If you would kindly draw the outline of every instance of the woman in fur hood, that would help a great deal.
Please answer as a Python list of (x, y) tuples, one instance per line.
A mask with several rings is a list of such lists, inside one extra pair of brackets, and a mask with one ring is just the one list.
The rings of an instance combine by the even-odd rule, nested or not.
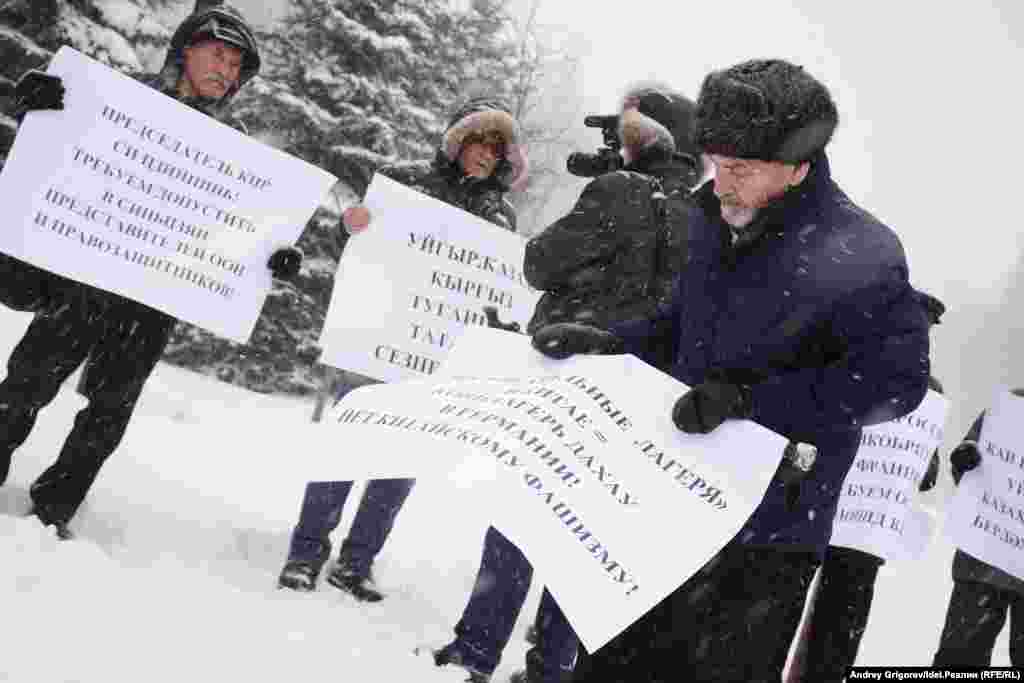
[[(516, 217), (513, 207), (504, 197), (509, 191), (521, 188), (526, 183), (528, 163), (521, 145), (521, 131), (509, 108), (498, 97), (479, 95), (470, 98), (453, 114), (432, 159), (396, 163), (380, 168), (377, 172), (416, 190), (474, 214), (511, 231), (516, 231)], [(370, 224), (369, 212), (364, 206), (353, 206), (343, 212), (342, 227), (348, 234), (357, 233)]]
[[(507, 230), (516, 230), (516, 214), (504, 194), (526, 181), (527, 163), (520, 145), (519, 127), (509, 110), (499, 99), (487, 95), (471, 98), (454, 113), (432, 159), (399, 163), (381, 168), (378, 172), (411, 188), (471, 213)], [(385, 597), (374, 585), (371, 575), (372, 563), (386, 541), (397, 515), (415, 483), (414, 479), (384, 479), (369, 481), (348, 536), (343, 542), (337, 564), (329, 571), (328, 582), (362, 601), (375, 602)], [(331, 555), (330, 535), (337, 526), (352, 482), (311, 482), (307, 486), (298, 524), (292, 535), (288, 559), (279, 578), (279, 586), (296, 590), (313, 590), (322, 567)], [(372, 217), (361, 204), (344, 210), (341, 227), (346, 235), (360, 232), (369, 226)]]

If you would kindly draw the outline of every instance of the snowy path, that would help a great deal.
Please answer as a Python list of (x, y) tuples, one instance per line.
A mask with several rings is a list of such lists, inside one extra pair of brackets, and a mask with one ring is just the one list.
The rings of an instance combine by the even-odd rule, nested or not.
[[(360, 605), (326, 585), (310, 596), (275, 590), (275, 582), (303, 491), (274, 477), (311, 444), (323, 443), (325, 431), (311, 432), (309, 402), (253, 394), (161, 363), (148, 385), (123, 445), (107, 465), (73, 526), (79, 538), (62, 544), (32, 519), (25, 518), (28, 482), (54, 458), (82, 400), (68, 387), (40, 417), (36, 430), (16, 456), (8, 485), (0, 489), (0, 580), (0, 682), (79, 683), (324, 680), (420, 682), (462, 680), (457, 672), (434, 668), (426, 658), (411, 655), (416, 644), (446, 642), (471, 587), (487, 522), (484, 503), (448, 480), (420, 481), (402, 512), (376, 571), (389, 598), (375, 606)], [(859, 664), (928, 664), (939, 636), (951, 585), (949, 570), (952, 548), (941, 536), (923, 560), (882, 568)], [(521, 666), (525, 645), (522, 636), (536, 606), (537, 581), (496, 679)], [(28, 316), (0, 312), (0, 352), (4, 359), (28, 322)], [(994, 664), (1009, 664), (1005, 633), (997, 645)], [(351, 497), (337, 538), (350, 523), (359, 489)]]

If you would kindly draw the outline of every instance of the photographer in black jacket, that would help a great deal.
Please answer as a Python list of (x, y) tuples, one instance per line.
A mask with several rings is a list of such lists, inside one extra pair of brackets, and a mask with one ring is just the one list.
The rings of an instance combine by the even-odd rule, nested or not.
[[(603, 328), (608, 322), (649, 316), (668, 294), (685, 258), (684, 243), (690, 191), (702, 177), (700, 159), (688, 140), (695, 105), (689, 99), (659, 84), (641, 84), (628, 90), (618, 115), (587, 118), (587, 125), (602, 128), (606, 146), (595, 155), (576, 154), (569, 158), (569, 170), (577, 175), (596, 176), (583, 191), (573, 209), (526, 244), (524, 273), (532, 287), (545, 291), (528, 326), (529, 333), (555, 322), (582, 322)], [(457, 638), (435, 654), (436, 663), (463, 666), (475, 683), (488, 682), (509, 639), (530, 586), (533, 568), (521, 551), (493, 527), (487, 533), (476, 585), (455, 631)], [(526, 655), (526, 670), (513, 675), (515, 683), (558, 683), (571, 679), (579, 640), (550, 593), (544, 590), (535, 622), (536, 641)], [(669, 359), (670, 350), (651, 348), (645, 358), (654, 365)]]

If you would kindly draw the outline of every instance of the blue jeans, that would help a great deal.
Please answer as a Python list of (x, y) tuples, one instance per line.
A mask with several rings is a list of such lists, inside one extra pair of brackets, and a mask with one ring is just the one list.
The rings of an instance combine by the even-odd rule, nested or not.
[[(365, 577), (369, 576), (372, 563), (386, 541), (397, 515), (413, 487), (415, 479), (375, 479), (368, 482), (350, 531), (341, 548), (339, 562), (351, 573)], [(353, 483), (349, 481), (336, 482), (311, 482), (307, 484), (298, 523), (292, 534), (288, 560), (309, 562), (319, 568), (329, 559), (331, 552), (330, 534), (338, 527), (343, 508)]]
[[(495, 528), (490, 527), (486, 534), (481, 564), (472, 593), (461, 618), (455, 628), (459, 648), (473, 667), (485, 672), (494, 672), (509, 640), (530, 587), (533, 568), (523, 553)], [(535, 621), (539, 641), (527, 654), (527, 667), (534, 679), (548, 683), (554, 683), (567, 678), (572, 671), (578, 645), (578, 638), (551, 594), (544, 589)]]

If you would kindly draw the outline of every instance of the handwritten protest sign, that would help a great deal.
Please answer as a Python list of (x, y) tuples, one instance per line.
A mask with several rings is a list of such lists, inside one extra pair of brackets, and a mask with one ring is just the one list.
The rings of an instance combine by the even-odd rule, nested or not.
[(949, 509), (946, 528), (956, 547), (1017, 577), (1024, 579), (1024, 429), (1024, 399), (1001, 389), (986, 411), (978, 444), (983, 458), (979, 467), (964, 474)]
[(856, 458), (844, 482), (830, 543), (864, 551), (888, 560), (918, 557), (925, 550), (931, 535), (930, 518), (914, 504), (916, 490), (929, 465), (932, 454), (942, 441), (944, 425), (949, 406), (948, 399), (930, 390), (920, 406), (911, 413), (899, 419), (865, 428)]
[(557, 363), (533, 351), (526, 336), (472, 326), (460, 336), (442, 371), (428, 379), (362, 387), (348, 394), (316, 428), (347, 454), (372, 454), (367, 458), (339, 457), (339, 448), (306, 449), (280, 476), (297, 486), (308, 480), (444, 476), (471, 460), (489, 463), (492, 473), (477, 480), (485, 506), (474, 506), (471, 514), (487, 518), (526, 553), (590, 650), (595, 651), (686, 580), (734, 536), (759, 503), (780, 461), (787, 440), (749, 421), (730, 421), (707, 436), (679, 433), (669, 418), (673, 404), (687, 387), (631, 356), (576, 357)]
[(321, 341), (323, 363), (389, 382), (431, 375), (441, 364), (456, 337), (468, 326), (486, 326), (483, 306), (496, 306), (504, 322), (518, 321), (524, 329), (540, 294), (529, 288), (522, 275), (524, 239), (469, 213), (422, 194), (377, 173), (363, 201), (373, 216), (371, 228), (350, 238), (340, 262)]
[(251, 138), (65, 46), (52, 59), (48, 72), (62, 77), (66, 90), (64, 111), (31, 112), (23, 122), (0, 178), (0, 189), (5, 199), (8, 229), (0, 233), (0, 251), (62, 275), (136, 300), (235, 340), (247, 341), (271, 284), (266, 262), (276, 248), (292, 244), (335, 179), (325, 172)]

